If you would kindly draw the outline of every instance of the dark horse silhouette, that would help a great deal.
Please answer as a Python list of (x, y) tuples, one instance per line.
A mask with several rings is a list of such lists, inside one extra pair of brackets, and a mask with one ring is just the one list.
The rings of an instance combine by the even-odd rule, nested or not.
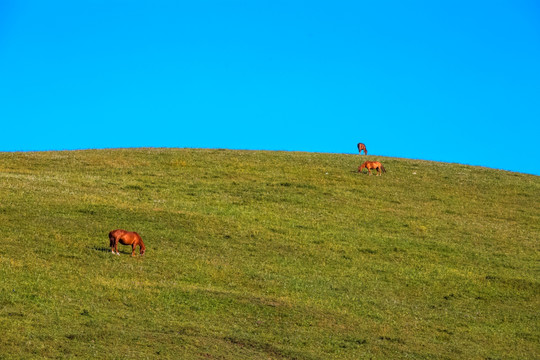
[(132, 245), (132, 256), (135, 256), (135, 251), (137, 246), (141, 247), (140, 248), (140, 255), (144, 255), (146, 249), (141, 237), (138, 233), (134, 232), (130, 232), (121, 229), (117, 229), (110, 232), (109, 235), (111, 251), (114, 254), (119, 255), (118, 248), (118, 243), (125, 245)]
[(365, 155), (367, 155), (367, 150), (366, 146), (362, 143), (358, 143), (357, 145), (359, 153), (361, 154), (362, 149), (363, 150)]

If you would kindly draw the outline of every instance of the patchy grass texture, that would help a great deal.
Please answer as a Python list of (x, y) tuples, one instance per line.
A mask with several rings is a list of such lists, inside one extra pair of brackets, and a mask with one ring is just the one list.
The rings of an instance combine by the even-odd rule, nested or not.
[[(55, 358), (142, 359), (146, 358), (221, 359), (372, 359), (406, 358), (421, 359), (540, 359), (539, 299), (540, 177), (462, 165), (359, 155), (191, 149), (122, 149), (110, 150), (0, 154), (0, 355), (1, 359)], [(129, 247), (122, 247), (120, 256), (113, 256), (108, 250), (108, 232), (116, 227), (139, 232), (147, 245), (146, 256), (131, 258)], [(357, 166), (366, 159), (382, 161), (388, 172), (380, 177), (356, 173)]]

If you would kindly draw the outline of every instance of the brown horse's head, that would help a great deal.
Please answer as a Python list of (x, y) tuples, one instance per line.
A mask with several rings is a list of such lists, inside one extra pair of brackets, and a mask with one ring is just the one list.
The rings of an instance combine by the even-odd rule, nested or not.
[(362, 172), (362, 171), (365, 167), (366, 166), (364, 162), (363, 164), (358, 167), (358, 172)]
[(146, 250), (146, 248), (143, 242), (142, 243), (142, 238), (139, 243), (140, 249), (140, 255), (144, 255), (144, 254)]

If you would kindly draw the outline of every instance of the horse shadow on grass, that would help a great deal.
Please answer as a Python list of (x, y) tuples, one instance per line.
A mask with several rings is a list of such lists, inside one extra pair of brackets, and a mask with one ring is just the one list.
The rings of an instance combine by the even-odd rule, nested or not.
[[(111, 253), (111, 249), (106, 247), (104, 247), (92, 246), (91, 248), (92, 250), (107, 253)], [(131, 255), (131, 251), (124, 251), (119, 249), (119, 253), (122, 254), (127, 254)]]

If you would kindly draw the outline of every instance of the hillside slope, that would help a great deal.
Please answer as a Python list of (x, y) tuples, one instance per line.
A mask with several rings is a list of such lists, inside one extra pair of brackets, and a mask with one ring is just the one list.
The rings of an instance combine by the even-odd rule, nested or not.
[[(0, 330), (0, 358), (30, 358), (63, 357), (94, 358), (277, 359), (440, 358), (519, 359), (540, 357), (539, 300), (540, 177), (453, 164), (357, 155), (190, 149), (119, 149), (83, 151), (27, 153), (0, 153)], [(107, 232), (118, 227), (140, 232), (148, 249), (144, 257), (131, 258), (129, 247), (121, 247), (121, 257), (109, 253)], [(366, 159), (381, 160), (388, 172), (380, 177), (356, 173), (357, 166)]]

